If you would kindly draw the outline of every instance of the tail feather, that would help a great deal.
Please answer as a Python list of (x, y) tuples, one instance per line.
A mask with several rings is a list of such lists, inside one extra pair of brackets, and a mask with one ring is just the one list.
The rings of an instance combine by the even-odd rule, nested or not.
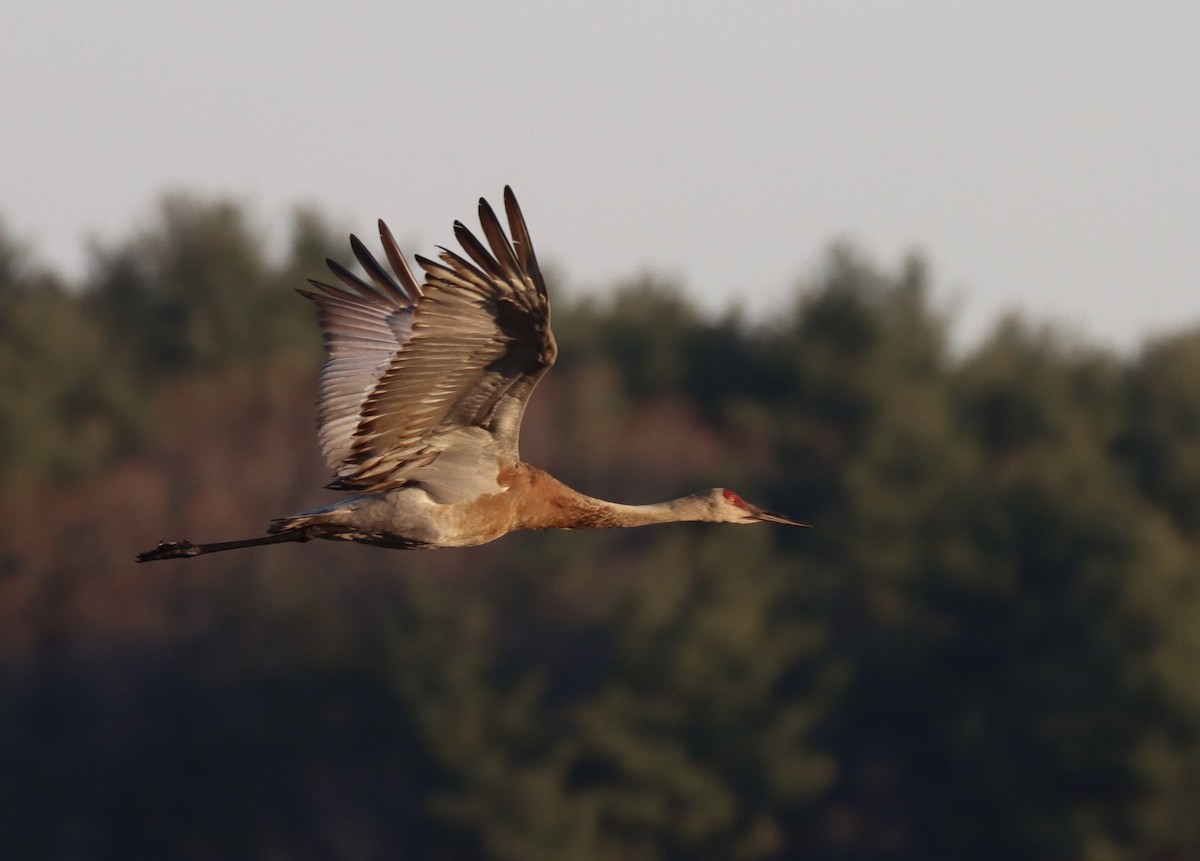
[(304, 514), (274, 519), (268, 524), (267, 533), (273, 535), (284, 533), (294, 530), (298, 530), (313, 525), (317, 519), (311, 516)]

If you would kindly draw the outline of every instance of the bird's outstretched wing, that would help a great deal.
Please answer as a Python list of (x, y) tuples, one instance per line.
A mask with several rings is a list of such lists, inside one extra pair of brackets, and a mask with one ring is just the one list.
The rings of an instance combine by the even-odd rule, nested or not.
[(554, 362), (557, 350), (551, 330), (548, 297), (525, 223), (510, 187), (503, 193), (512, 242), (485, 200), (480, 199), (479, 214), (486, 246), (458, 221), (453, 228), (466, 256), (442, 248), (438, 261), (415, 258), (426, 274), (423, 286), (417, 283), (386, 226), (380, 223), (381, 240), (396, 277), (391, 277), (354, 236), (351, 247), (370, 280), (363, 280), (331, 260), (329, 264), (341, 284), (312, 283), (314, 291), (300, 291), (316, 303), (328, 353), (320, 384), (319, 415), (321, 448), (336, 476), (332, 488), (371, 491), (412, 483), (424, 484), (436, 498), (453, 502), (493, 488), (498, 467), (517, 461), (519, 428), (526, 401), (539, 379)]

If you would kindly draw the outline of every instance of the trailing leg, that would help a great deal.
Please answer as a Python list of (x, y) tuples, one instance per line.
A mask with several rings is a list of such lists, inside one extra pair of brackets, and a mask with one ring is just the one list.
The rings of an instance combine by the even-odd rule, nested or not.
[(305, 542), (313, 538), (320, 537), (327, 531), (309, 527), (285, 531), (254, 538), (204, 544), (195, 544), (186, 540), (170, 542), (160, 542), (156, 548), (139, 554), (136, 558), (138, 563), (170, 559), (188, 558), (207, 553), (218, 552), (262, 545), (289, 542)]

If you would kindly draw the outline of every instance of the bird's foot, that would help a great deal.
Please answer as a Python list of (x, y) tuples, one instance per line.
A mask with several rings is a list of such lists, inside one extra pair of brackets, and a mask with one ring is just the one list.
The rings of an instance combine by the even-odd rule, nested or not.
[(161, 542), (152, 550), (141, 553), (136, 557), (136, 562), (143, 562), (179, 558), (187, 558), (197, 555), (202, 552), (200, 547), (187, 540)]

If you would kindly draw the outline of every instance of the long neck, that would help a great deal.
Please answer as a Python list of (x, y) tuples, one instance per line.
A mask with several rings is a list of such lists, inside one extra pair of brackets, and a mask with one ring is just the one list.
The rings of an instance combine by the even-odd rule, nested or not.
[(521, 528), (530, 529), (577, 528), (618, 528), (707, 519), (704, 501), (701, 496), (690, 496), (647, 505), (627, 505), (594, 498), (578, 492), (538, 469), (532, 482), (538, 490), (529, 496), (530, 504), (522, 506)]
[(684, 497), (657, 503), (641, 505), (627, 505), (584, 496), (585, 504), (580, 510), (589, 522), (579, 523), (575, 528), (599, 528), (628, 527), (688, 521), (697, 521), (706, 519), (696, 499), (692, 497)]

